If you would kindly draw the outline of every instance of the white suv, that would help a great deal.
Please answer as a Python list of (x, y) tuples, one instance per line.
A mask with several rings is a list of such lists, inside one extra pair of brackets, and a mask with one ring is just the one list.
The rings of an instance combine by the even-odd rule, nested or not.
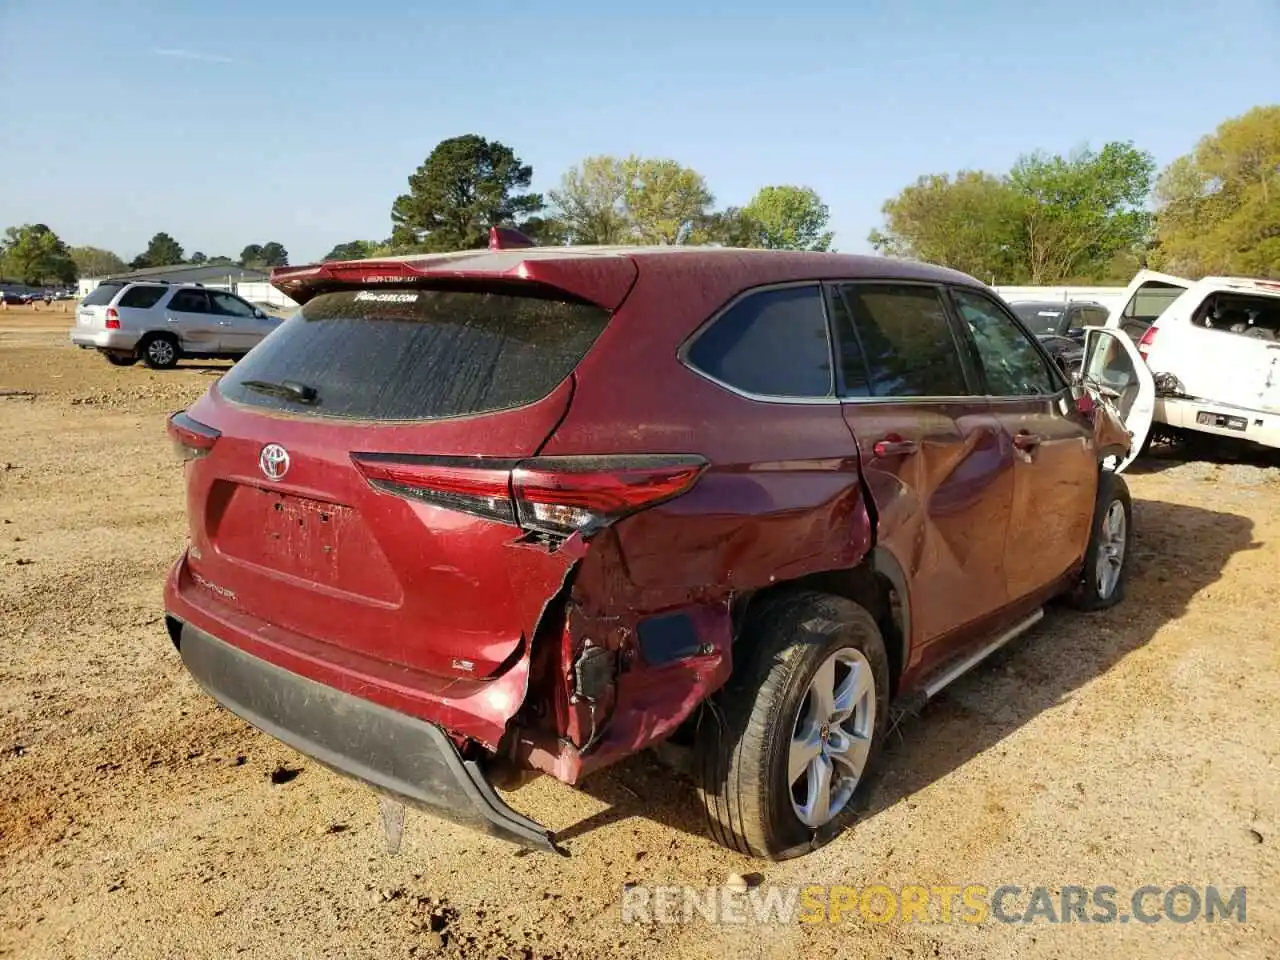
[(112, 365), (129, 366), (140, 360), (155, 369), (171, 368), (182, 358), (239, 359), (282, 322), (232, 293), (197, 286), (147, 282), (104, 281), (78, 305), (76, 324), (70, 332), (70, 341), (81, 348), (99, 350)]
[(1197, 281), (1143, 270), (1135, 277), (1125, 294), (1124, 306), (1112, 312), (1105, 326), (1140, 334), (1138, 349), (1155, 380), (1154, 422), (1172, 430), (1207, 433), (1280, 448), (1280, 282), (1246, 278), (1210, 277)]

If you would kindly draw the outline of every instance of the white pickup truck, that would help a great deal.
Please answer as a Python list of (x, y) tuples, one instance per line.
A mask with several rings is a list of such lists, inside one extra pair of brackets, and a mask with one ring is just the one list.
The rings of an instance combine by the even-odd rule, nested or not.
[[(1146, 364), (1124, 365), (1137, 382), (1129, 388), (1135, 399), (1135, 412), (1144, 414), (1150, 397), (1153, 423), (1164, 425), (1167, 433), (1200, 432), (1280, 448), (1280, 281), (1212, 276), (1198, 281), (1143, 270), (1130, 282), (1120, 306), (1110, 312), (1104, 328), (1087, 331), (1086, 368), (1092, 362), (1100, 377), (1106, 353), (1128, 353), (1131, 339)], [(1138, 444), (1150, 429), (1141, 416), (1125, 418)], [(1106, 336), (1108, 329), (1125, 331), (1127, 337)]]

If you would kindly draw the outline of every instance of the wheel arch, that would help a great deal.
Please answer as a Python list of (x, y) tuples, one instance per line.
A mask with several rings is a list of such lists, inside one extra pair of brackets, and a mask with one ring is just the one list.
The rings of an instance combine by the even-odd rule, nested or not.
[(738, 598), (734, 608), (735, 636), (740, 637), (748, 621), (779, 597), (803, 590), (812, 590), (846, 598), (866, 609), (873, 617), (881, 631), (890, 665), (891, 692), (896, 695), (899, 681), (910, 660), (911, 615), (907, 579), (897, 559), (885, 548), (877, 545), (857, 566), (812, 572), (790, 580), (781, 581)]

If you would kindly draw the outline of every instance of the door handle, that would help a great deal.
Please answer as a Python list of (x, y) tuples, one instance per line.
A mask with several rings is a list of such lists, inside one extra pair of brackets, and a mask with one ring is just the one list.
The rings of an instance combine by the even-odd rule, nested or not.
[(1025, 431), (1021, 431), (1013, 436), (1013, 445), (1017, 450), (1028, 451), (1033, 450), (1043, 442), (1043, 438), (1039, 435), (1032, 434)]
[(908, 455), (918, 451), (920, 445), (915, 441), (905, 439), (897, 435), (892, 434), (875, 443), (872, 450), (877, 458)]

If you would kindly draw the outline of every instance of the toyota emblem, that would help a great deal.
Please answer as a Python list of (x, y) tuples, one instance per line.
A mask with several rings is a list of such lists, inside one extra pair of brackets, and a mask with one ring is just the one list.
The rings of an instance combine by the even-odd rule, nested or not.
[(259, 465), (263, 473), (269, 480), (278, 481), (287, 473), (290, 465), (290, 456), (283, 446), (272, 442), (262, 448), (259, 459)]

